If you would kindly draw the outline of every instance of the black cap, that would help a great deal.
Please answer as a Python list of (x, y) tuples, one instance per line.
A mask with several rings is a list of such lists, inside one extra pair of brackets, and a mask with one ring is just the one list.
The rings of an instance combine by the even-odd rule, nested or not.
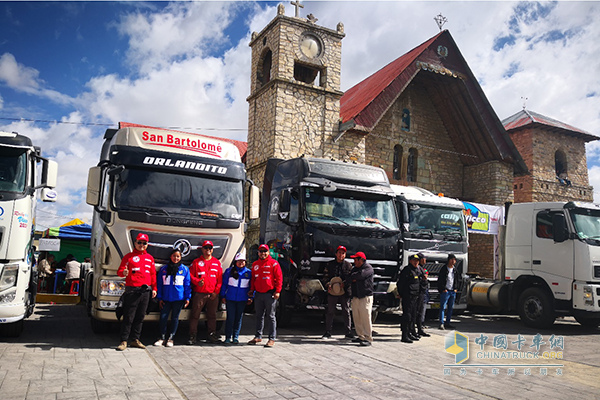
[(448, 256), (448, 260), (453, 259), (457, 260), (456, 259), (456, 257), (453, 253), (449, 253)]
[(420, 258), (418, 259), (422, 259), (426, 258), (424, 254), (420, 252), (419, 251), (416, 255)]

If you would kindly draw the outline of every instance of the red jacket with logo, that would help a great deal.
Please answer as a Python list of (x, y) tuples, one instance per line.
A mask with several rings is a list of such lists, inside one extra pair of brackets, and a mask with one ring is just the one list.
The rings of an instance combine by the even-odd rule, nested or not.
[(265, 260), (259, 259), (252, 264), (252, 274), (250, 291), (252, 292), (256, 291), (261, 293), (265, 293), (273, 290), (277, 293), (280, 293), (282, 289), (282, 285), (283, 281), (281, 268), (278, 262), (269, 255)]
[[(222, 280), (222, 267), (220, 261), (214, 257), (207, 261), (202, 256), (194, 260), (190, 268), (190, 274), (193, 292), (204, 293), (219, 293), (221, 288)], [(204, 279), (204, 283), (201, 287), (199, 284), (202, 279)]]
[(152, 290), (157, 290), (155, 261), (153, 257), (145, 251), (134, 250), (134, 251), (124, 256), (116, 275), (123, 277), (125, 268), (128, 268), (128, 274), (125, 281), (127, 286), (140, 287), (144, 285), (148, 285), (152, 287)]

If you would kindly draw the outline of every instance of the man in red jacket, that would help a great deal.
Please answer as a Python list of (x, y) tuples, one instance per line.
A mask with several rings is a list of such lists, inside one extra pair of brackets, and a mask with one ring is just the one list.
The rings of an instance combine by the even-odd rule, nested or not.
[(267, 245), (261, 244), (258, 249), (258, 255), (259, 259), (252, 264), (251, 272), (252, 270), (251, 285), (249, 295), (254, 298), (255, 309), (256, 313), (256, 333), (254, 338), (247, 343), (250, 345), (255, 345), (261, 342), (265, 315), (266, 313), (270, 327), (269, 339), (264, 347), (273, 347), (275, 342), (276, 334), (276, 306), (277, 300), (280, 296), (283, 281), (281, 268), (277, 261), (272, 258), (269, 253), (269, 249)]
[(190, 274), (193, 294), (192, 301), (192, 309), (189, 321), (189, 336), (188, 345), (192, 345), (196, 343), (196, 339), (199, 319), (202, 309), (206, 306), (206, 312), (208, 335), (208, 342), (213, 343), (219, 343), (220, 341), (216, 332), (216, 314), (219, 303), (219, 297), (222, 281), (222, 267), (220, 261), (212, 256), (213, 252), (213, 243), (206, 239), (202, 244), (202, 256), (194, 260), (190, 268)]
[(156, 275), (155, 263), (153, 257), (146, 251), (149, 239), (147, 234), (139, 233), (136, 238), (134, 251), (124, 256), (117, 272), (118, 276), (125, 277), (126, 288), (125, 289), (123, 305), (123, 321), (121, 327), (121, 342), (116, 350), (122, 351), (126, 349), (128, 339), (131, 338), (130, 346), (144, 349), (146, 347), (139, 341), (143, 323), (150, 297), (154, 298), (157, 294)]

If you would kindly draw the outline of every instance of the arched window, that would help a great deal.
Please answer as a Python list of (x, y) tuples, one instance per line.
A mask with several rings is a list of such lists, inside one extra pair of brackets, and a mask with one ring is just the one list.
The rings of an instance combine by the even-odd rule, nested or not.
[(402, 112), (401, 126), (401, 130), (406, 131), (410, 131), (410, 113), (409, 109), (405, 108)]
[(407, 167), (407, 171), (406, 180), (409, 182), (416, 182), (417, 176), (417, 171), (418, 151), (414, 148), (410, 148), (408, 152)]
[(557, 150), (555, 153), (555, 166), (556, 176), (561, 178), (564, 179), (567, 175), (568, 169), (567, 158), (565, 153), (561, 150)]
[(401, 176), (402, 156), (403, 150), (402, 146), (398, 145), (397, 144), (394, 148), (393, 169), (393, 178), (397, 180), (401, 180)]
[(257, 72), (257, 78), (260, 85), (261, 86), (269, 82), (271, 78), (270, 74), (272, 65), (272, 54), (271, 50), (267, 50), (263, 56)]

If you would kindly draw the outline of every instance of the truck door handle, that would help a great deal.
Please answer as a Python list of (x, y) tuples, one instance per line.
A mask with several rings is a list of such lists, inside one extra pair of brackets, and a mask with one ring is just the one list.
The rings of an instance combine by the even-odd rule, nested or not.
[(541, 265), (541, 260), (531, 260), (533, 261), (533, 265)]

